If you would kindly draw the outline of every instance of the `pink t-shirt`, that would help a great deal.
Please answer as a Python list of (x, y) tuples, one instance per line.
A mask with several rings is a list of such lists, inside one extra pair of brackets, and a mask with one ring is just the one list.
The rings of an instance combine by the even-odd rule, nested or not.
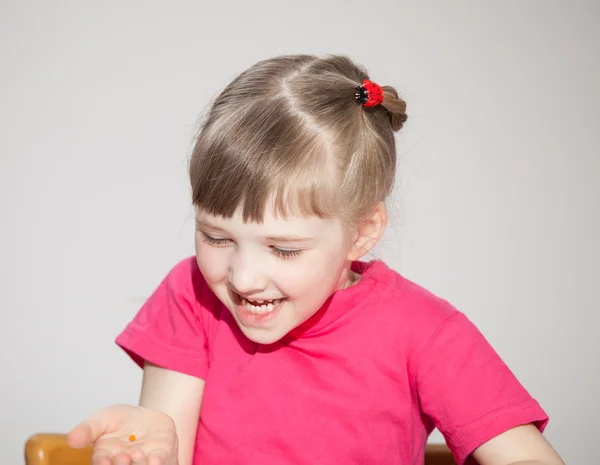
[(476, 447), (511, 427), (532, 422), (542, 431), (549, 420), (536, 401), (529, 395), (475, 326), (450, 304), (403, 277), (379, 261), (353, 263), (353, 268), (363, 276), (355, 286), (336, 292), (313, 318), (275, 344), (264, 346), (246, 339), (237, 326), (232, 316), (211, 291), (192, 257), (175, 266), (116, 341), (140, 366), (146, 360), (163, 367), (205, 379), (205, 391), (199, 420), (194, 465), (326, 464), (409, 465), (422, 463), (426, 439), (435, 426), (441, 431), (459, 464), (469, 463), (468, 456)]

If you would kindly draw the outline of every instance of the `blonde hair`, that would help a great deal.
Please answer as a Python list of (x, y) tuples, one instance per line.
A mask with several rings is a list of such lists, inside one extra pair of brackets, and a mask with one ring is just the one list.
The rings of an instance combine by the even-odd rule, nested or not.
[(384, 103), (375, 107), (364, 107), (355, 100), (355, 91), (369, 75), (365, 70), (344, 56), (317, 57), (306, 55), (276, 57), (259, 62), (236, 77), (216, 99), (197, 137), (191, 159), (189, 170), (194, 205), (210, 214), (230, 218), (240, 207), (244, 221), (262, 222), (265, 209), (270, 204), (275, 215), (315, 215), (325, 218), (339, 218), (352, 224), (368, 214), (392, 191), (396, 165), (395, 132), (406, 122), (406, 105), (394, 88), (384, 86)]

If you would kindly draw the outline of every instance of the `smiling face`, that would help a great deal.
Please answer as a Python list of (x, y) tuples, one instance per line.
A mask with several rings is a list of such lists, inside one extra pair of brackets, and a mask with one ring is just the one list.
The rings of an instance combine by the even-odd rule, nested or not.
[(277, 341), (314, 315), (334, 291), (352, 285), (356, 278), (350, 270), (352, 255), (352, 245), (340, 221), (312, 216), (297, 216), (284, 219), (265, 213), (263, 223), (244, 222), (241, 213), (237, 212), (232, 218), (210, 215), (198, 209), (196, 217), (195, 247), (198, 266), (211, 289), (229, 310), (242, 331), (249, 339), (258, 343), (269, 344)]
[(350, 272), (351, 262), (365, 254), (381, 238), (386, 218), (382, 203), (392, 190), (396, 168), (396, 153), (393, 129), (406, 119), (405, 106), (391, 87), (385, 87), (387, 107), (381, 105), (365, 110), (355, 100), (356, 89), (368, 76), (364, 69), (343, 56), (322, 57), (295, 55), (263, 60), (238, 75), (215, 100), (196, 139), (189, 167), (193, 205), (198, 209), (196, 241), (197, 262), (210, 287), (231, 312), (244, 334), (251, 340), (266, 344), (276, 341), (312, 317), (335, 291), (352, 284), (358, 278)]

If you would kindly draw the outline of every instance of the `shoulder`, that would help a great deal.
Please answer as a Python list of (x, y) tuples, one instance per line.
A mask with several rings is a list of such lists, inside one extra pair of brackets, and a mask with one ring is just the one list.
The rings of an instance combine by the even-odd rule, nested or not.
[(466, 316), (449, 301), (391, 268), (382, 261), (376, 261), (365, 264), (365, 277), (374, 281), (371, 287), (373, 291), (369, 297), (376, 306), (379, 315), (385, 323), (385, 331), (392, 331), (394, 337), (402, 346), (402, 351), (408, 358), (421, 352), (433, 337), (445, 327), (451, 325), (471, 325)]
[(208, 285), (197, 264), (195, 255), (180, 260), (168, 271), (159, 288), (163, 288), (164, 296), (179, 302), (184, 303), (197, 310), (208, 310), (215, 313), (220, 307), (220, 302)]
[(445, 321), (455, 317), (461, 313), (447, 300), (421, 285), (407, 278), (380, 260), (362, 264), (366, 278), (374, 283), (370, 286), (373, 291), (371, 298), (378, 299), (383, 310), (394, 320), (401, 320), (404, 324), (408, 323), (422, 327), (436, 327)]
[(193, 292), (200, 289), (209, 288), (197, 264), (196, 257), (191, 255), (190, 257), (186, 257), (175, 263), (167, 273), (165, 279), (165, 280), (170, 286), (183, 292)]
[(116, 339), (117, 344), (127, 352), (141, 368), (146, 360), (158, 366), (204, 379), (207, 373), (210, 341), (222, 310), (199, 270), (194, 256), (179, 261), (164, 275), (157, 287)]
[(192, 285), (197, 281), (203, 279), (194, 256), (190, 256), (182, 259), (175, 263), (166, 274), (166, 281), (173, 285), (178, 285), (182, 287), (188, 287)]

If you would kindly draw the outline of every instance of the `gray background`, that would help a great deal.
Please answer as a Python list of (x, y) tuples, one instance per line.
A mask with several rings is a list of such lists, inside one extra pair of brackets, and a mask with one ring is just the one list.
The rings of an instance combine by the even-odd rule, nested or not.
[(20, 465), (25, 437), (39, 431), (64, 432), (93, 411), (110, 403), (137, 402), (141, 372), (112, 342), (174, 262), (194, 252), (186, 164), (199, 113), (230, 79), (255, 61), (284, 52), (345, 53), (368, 67), (375, 82), (396, 86), (408, 103), (410, 119), (398, 138), (400, 161), (398, 186), (390, 205), (394, 220), (375, 254), (400, 272), (447, 299), (469, 315), (552, 418), (546, 434), (569, 464), (589, 464), (599, 410), (598, 280), (600, 276), (599, 97), (600, 9), (597, 2), (517, 1), (496, 2), (320, 1), (149, 1), (55, 2), (0, 1), (0, 307), (4, 321), (0, 328), (0, 463)]

